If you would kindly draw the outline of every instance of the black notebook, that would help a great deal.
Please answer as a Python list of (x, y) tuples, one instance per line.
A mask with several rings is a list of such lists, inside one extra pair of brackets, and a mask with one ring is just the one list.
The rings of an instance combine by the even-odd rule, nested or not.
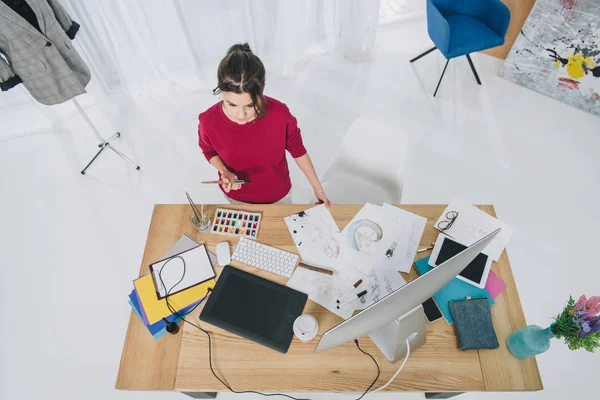
[(260, 344), (283, 353), (288, 351), (293, 335), (293, 324), (296, 318), (301, 315), (307, 300), (307, 295), (285, 286), (281, 285), (227, 265), (221, 273), (213, 290), (200, 316), (201, 320)]

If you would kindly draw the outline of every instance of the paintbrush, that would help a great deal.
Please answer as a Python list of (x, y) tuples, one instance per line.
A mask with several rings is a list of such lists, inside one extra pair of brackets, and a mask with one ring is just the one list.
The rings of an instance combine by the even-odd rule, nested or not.
[(199, 224), (202, 220), (198, 211), (195, 207), (195, 206), (190, 196), (186, 190), (186, 195), (193, 211), (198, 222)]
[(248, 180), (235, 180), (228, 183), (221, 180), (217, 180), (219, 181), (201, 181), (201, 184), (217, 184), (226, 185), (230, 183), (233, 184), (248, 184), (252, 183)]

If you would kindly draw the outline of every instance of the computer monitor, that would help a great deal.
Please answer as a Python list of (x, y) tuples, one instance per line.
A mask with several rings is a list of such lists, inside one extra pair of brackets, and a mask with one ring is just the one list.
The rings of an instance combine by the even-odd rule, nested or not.
[(413, 280), (352, 317), (329, 330), (323, 335), (314, 351), (316, 353), (325, 351), (368, 334), (373, 341), (390, 362), (397, 362), (404, 357), (407, 351), (406, 340), (410, 342), (411, 351), (419, 347), (425, 343), (425, 325), (424, 316), (421, 304), (436, 293), (458, 275), (494, 238), (501, 230), (497, 229), (430, 271)]

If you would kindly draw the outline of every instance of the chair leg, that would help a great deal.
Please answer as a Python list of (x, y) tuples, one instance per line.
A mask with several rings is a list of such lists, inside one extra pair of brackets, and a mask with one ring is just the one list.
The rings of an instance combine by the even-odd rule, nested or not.
[(448, 59), (443, 70), (442, 74), (440, 78), (437, 86), (433, 96), (435, 97), (440, 86), (441, 82), (443, 78), (447, 67), (450, 60)]
[(473, 73), (478, 84), (480, 85), (482, 84), (479, 77), (475, 67), (469, 54), (466, 55), (467, 58)]
[(437, 48), (435, 45), (434, 47), (428, 50), (414, 58), (409, 61), (412, 63), (416, 61), (421, 58), (437, 49)]

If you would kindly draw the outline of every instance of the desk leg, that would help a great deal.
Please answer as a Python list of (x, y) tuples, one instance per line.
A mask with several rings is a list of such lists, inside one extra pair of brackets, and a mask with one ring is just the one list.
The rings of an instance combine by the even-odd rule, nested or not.
[(464, 393), (462, 392), (428, 392), (426, 393), (425, 394), (425, 398), (428, 399), (448, 399)]
[(217, 392), (179, 392), (181, 393), (195, 399), (216, 399), (217, 397)]

